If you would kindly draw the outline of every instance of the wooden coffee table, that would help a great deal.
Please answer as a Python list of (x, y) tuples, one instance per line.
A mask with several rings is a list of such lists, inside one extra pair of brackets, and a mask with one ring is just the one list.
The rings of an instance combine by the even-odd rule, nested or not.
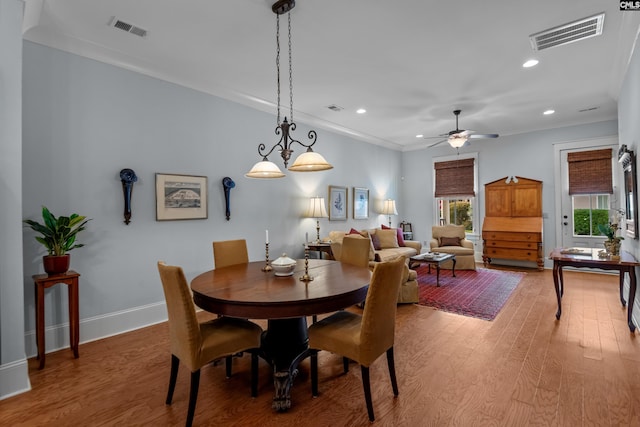
[(432, 265), (435, 265), (437, 277), (436, 282), (436, 286), (439, 287), (439, 281), (440, 267), (442, 263), (450, 260), (453, 262), (452, 271), (452, 277), (456, 277), (455, 274), (456, 257), (452, 254), (438, 253), (427, 252), (422, 254), (416, 255), (410, 258), (409, 264), (410, 268), (414, 268), (413, 263), (424, 264), (429, 264), (429, 274)]

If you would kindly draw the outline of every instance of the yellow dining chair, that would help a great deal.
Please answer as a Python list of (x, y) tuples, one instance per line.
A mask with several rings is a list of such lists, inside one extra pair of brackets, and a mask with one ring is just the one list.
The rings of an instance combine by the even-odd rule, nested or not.
[(343, 356), (345, 374), (348, 370), (348, 358), (360, 364), (365, 398), (369, 418), (371, 422), (375, 420), (372, 401), (369, 374), (369, 367), (379, 356), (386, 352), (389, 372), (394, 395), (398, 396), (398, 390), (395, 372), (393, 351), (398, 290), (400, 286), (405, 262), (404, 256), (391, 261), (378, 263), (374, 268), (362, 316), (348, 311), (339, 311), (311, 325), (308, 329), (311, 364), (311, 383), (313, 396), (318, 396), (318, 350), (326, 350)]
[(158, 267), (166, 301), (170, 336), (171, 364), (170, 380), (166, 404), (171, 404), (176, 382), (179, 364), (183, 362), (191, 372), (191, 383), (186, 426), (192, 426), (198, 392), (201, 367), (219, 358), (245, 351), (251, 352), (251, 394), (254, 398), (257, 394), (258, 364), (258, 349), (263, 328), (247, 320), (228, 317), (222, 317), (202, 323), (198, 322), (192, 296), (182, 268), (175, 266), (169, 266), (160, 260)]
[(340, 261), (341, 262), (357, 266), (368, 267), (369, 265), (369, 256), (371, 244), (368, 238), (345, 237), (343, 240)]
[(215, 268), (222, 268), (228, 266), (240, 264), (244, 264), (249, 262), (247, 246), (245, 239), (237, 239), (239, 240), (213, 241), (213, 251)]

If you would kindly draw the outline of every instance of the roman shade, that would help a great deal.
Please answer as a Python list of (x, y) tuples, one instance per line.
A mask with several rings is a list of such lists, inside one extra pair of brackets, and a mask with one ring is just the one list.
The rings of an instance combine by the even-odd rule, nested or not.
[(474, 187), (474, 158), (470, 158), (459, 160), (434, 163), (435, 175), (435, 197), (462, 196), (475, 196)]
[(569, 181), (569, 195), (590, 194), (613, 194), (612, 177), (612, 149), (608, 149), (574, 152), (567, 154)]

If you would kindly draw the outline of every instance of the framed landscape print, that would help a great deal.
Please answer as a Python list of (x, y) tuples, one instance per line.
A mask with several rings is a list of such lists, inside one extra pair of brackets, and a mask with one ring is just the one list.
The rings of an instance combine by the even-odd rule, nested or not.
[(364, 188), (353, 187), (353, 219), (368, 219), (369, 205), (368, 206), (369, 196), (369, 189)]
[(156, 173), (156, 221), (171, 220), (198, 219), (207, 219), (207, 176), (201, 176), (166, 174)]
[(335, 186), (329, 186), (329, 220), (347, 220), (348, 205), (347, 200), (348, 195), (347, 191), (347, 187)]

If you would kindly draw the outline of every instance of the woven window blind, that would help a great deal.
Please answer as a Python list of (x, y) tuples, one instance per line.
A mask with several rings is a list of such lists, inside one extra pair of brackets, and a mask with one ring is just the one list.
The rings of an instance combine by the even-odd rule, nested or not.
[(613, 194), (612, 177), (612, 149), (597, 150), (568, 153), (567, 157), (569, 178), (569, 195), (588, 194)]
[(442, 162), (434, 163), (435, 175), (435, 197), (458, 196), (475, 196), (474, 187), (474, 158)]

